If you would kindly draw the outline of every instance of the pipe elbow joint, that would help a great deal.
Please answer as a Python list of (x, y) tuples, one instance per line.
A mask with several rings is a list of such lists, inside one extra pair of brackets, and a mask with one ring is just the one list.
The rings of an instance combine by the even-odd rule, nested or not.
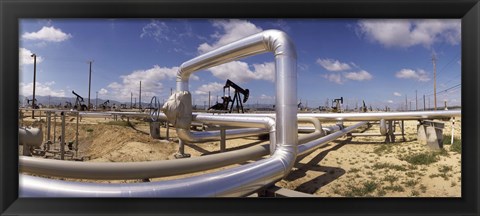
[(296, 59), (297, 58), (296, 49), (294, 44), (288, 35), (284, 32), (279, 30), (271, 29), (272, 30), (267, 30), (263, 32), (264, 36), (264, 42), (266, 46), (266, 50), (273, 52), (275, 56), (280, 55), (287, 55), (291, 56)]

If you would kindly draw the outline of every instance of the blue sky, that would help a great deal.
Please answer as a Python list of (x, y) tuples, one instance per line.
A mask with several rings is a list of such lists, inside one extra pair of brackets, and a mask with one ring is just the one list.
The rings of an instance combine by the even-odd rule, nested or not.
[[(130, 92), (138, 98), (139, 81), (142, 80), (142, 101), (149, 101), (153, 95), (165, 100), (170, 93), (170, 88), (175, 88), (175, 76), (179, 65), (188, 60), (225, 44), (266, 29), (277, 29), (285, 31), (294, 41), (298, 56), (298, 99), (310, 107), (325, 105), (326, 100), (342, 97), (350, 108), (365, 101), (370, 106), (382, 108), (388, 106), (394, 109), (402, 109), (405, 105), (405, 95), (415, 109), (415, 91), (418, 91), (419, 108), (423, 108), (423, 94), (427, 95), (427, 108), (429, 96), (433, 108), (433, 72), (432, 55), (436, 55), (437, 79), (437, 105), (442, 107), (445, 100), (451, 105), (460, 105), (461, 54), (460, 37), (461, 27), (460, 20), (365, 20), (341, 19), (141, 19), (21, 19), (20, 24), (20, 81), (19, 86), (20, 94), (28, 96), (32, 94), (33, 72), (33, 53), (37, 54), (37, 72), (36, 95), (45, 95), (73, 97), (72, 90), (88, 98), (88, 61), (93, 60), (91, 98), (98, 92), (100, 98), (130, 102)], [(196, 73), (190, 82), (190, 90), (193, 95), (194, 104), (203, 105), (211, 90), (212, 104), (216, 101), (216, 95), (221, 96), (227, 78), (250, 90), (251, 94), (248, 103), (274, 103), (274, 66), (272, 54), (267, 53), (233, 62)]]

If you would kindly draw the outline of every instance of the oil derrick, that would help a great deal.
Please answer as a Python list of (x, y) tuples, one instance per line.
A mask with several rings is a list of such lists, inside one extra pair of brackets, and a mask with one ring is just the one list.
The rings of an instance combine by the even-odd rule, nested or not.
[[(332, 112), (340, 112), (338, 113), (342, 112), (341, 110), (341, 106), (343, 103), (343, 97), (340, 98), (336, 99), (334, 99), (332, 100)], [(333, 106), (334, 105), (335, 103), (335, 106)]]
[(105, 110), (110, 109), (109, 103), (111, 102), (108, 100), (106, 101), (105, 102), (101, 104), (102, 109)]
[(84, 103), (83, 105), (84, 100), (83, 97), (82, 97), (76, 93), (72, 90), (72, 92), (76, 97), (76, 101), (74, 107), (73, 105), (73, 109), (75, 109), (79, 111), (83, 111), (87, 110), (87, 107)]
[[(236, 109), (238, 113), (244, 113), (243, 103), (246, 103), (249, 97), (249, 91), (248, 89), (244, 89), (228, 79), (227, 79), (226, 83), (223, 89), (224, 95), (225, 96), (221, 97), (223, 101), (222, 103), (217, 103), (209, 108), (208, 110), (227, 111), (231, 114), (234, 108), (234, 105), (236, 105)], [(230, 93), (230, 88), (234, 88), (234, 95), (233, 99), (231, 98)], [(242, 96), (243, 94), (243, 98), (242, 100)], [(228, 90), (228, 95), (227, 93)]]

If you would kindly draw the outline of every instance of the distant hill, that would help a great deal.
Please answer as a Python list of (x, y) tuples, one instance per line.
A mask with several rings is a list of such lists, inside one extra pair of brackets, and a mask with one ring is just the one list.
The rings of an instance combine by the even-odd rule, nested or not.
[[(38, 105), (42, 104), (44, 107), (48, 107), (50, 105), (54, 106), (59, 105), (63, 106), (65, 105), (67, 101), (73, 104), (74, 106), (76, 99), (76, 97), (65, 97), (43, 96), (36, 96), (37, 103)], [(98, 98), (97, 102), (95, 97), (90, 99), (91, 105), (92, 103), (95, 107), (96, 101), (99, 106), (100, 105), (104, 103), (104, 102), (108, 100), (110, 101), (109, 106), (111, 106), (114, 104), (118, 105), (123, 104), (127, 104), (127, 107), (131, 106), (130, 105), (130, 101), (126, 102), (118, 102), (120, 101), (106, 99)], [(27, 106), (27, 101), (25, 96), (21, 95), (19, 95), (19, 107), (23, 107)], [(88, 97), (84, 97), (84, 101), (83, 104), (87, 105), (88, 101)], [(142, 106), (144, 107), (148, 106), (150, 100), (149, 98), (148, 103), (142, 102)], [(31, 94), (28, 98), (30, 101), (32, 98)]]

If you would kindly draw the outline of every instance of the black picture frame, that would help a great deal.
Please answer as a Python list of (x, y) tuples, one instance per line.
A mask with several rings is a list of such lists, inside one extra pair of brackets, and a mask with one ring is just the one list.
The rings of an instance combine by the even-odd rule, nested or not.
[[(404, 215), (408, 214), (423, 215), (479, 215), (479, 145), (479, 111), (480, 35), (480, 4), (478, 0), (322, 0), (282, 1), (278, 0), (218, 1), (213, 0), (161, 1), (144, 0), (140, 1), (128, 0), (0, 0), (1, 25), (0, 60), (1, 71), (0, 76), (0, 211), (2, 215), (66, 215), (70, 214), (81, 215), (188, 215), (192, 214), (207, 215), (237, 215), (241, 214), (282, 215), (317, 215), (321, 214), (336, 215)], [(462, 143), (462, 198), (308, 198), (262, 199), (222, 198), (142, 199), (84, 198), (54, 199), (18, 198), (18, 178), (17, 111), (19, 71), (18, 56), (19, 39), (18, 22), (19, 18), (462, 18), (462, 24)]]

